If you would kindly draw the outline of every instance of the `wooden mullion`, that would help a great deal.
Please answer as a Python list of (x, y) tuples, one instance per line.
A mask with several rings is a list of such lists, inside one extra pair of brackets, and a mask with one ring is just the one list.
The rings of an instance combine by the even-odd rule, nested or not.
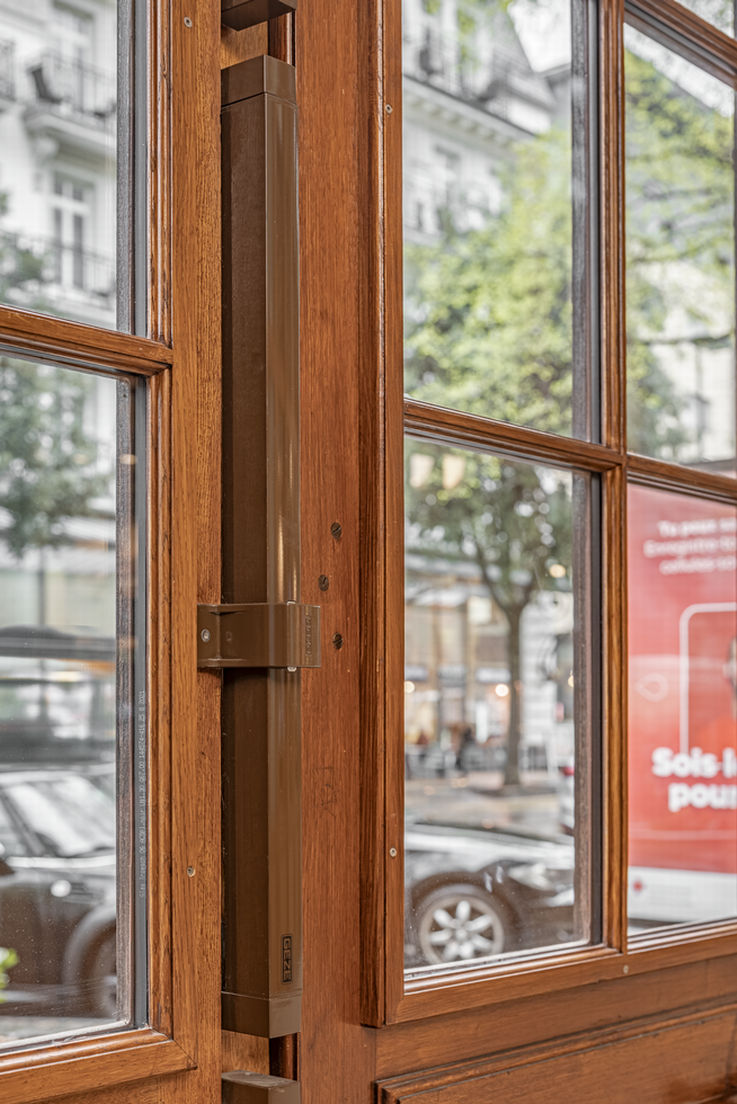
[(625, 215), (624, 208), (624, 86), (623, 39), (624, 0), (603, 0), (600, 9), (600, 183), (601, 227), (600, 270), (601, 284), (601, 335), (603, 434), (603, 442), (622, 456), (625, 448), (626, 401), (625, 287), (624, 272)]
[(600, 91), (601, 343), (603, 423), (603, 440), (618, 456), (620, 465), (602, 477), (601, 564), (602, 687), (600, 729), (602, 864), (602, 937), (607, 946), (626, 950), (628, 834), (627, 797), (627, 698), (625, 484), (621, 469), (626, 447), (626, 339), (624, 139), (624, 0), (604, 0), (600, 7), (600, 49), (599, 72)]
[(113, 330), (101, 329), (66, 320), (0, 306), (0, 346), (18, 353), (58, 361), (79, 363), (95, 368), (115, 368), (139, 375), (152, 375), (171, 364), (171, 351), (159, 342)]
[(494, 421), (490, 419), (413, 400), (406, 400), (404, 404), (404, 423), (408, 435), (458, 447), (495, 450), (524, 459), (538, 460), (551, 464), (558, 463), (588, 471), (606, 471), (621, 465), (621, 458), (618, 452), (606, 446)]
[(153, 2), (150, 6), (149, 25), (150, 55), (148, 81), (148, 139), (149, 159), (148, 170), (149, 238), (150, 254), (148, 300), (148, 331), (151, 338), (170, 346), (172, 335), (171, 304), (171, 95), (170, 66), (168, 62), (168, 46), (170, 34), (170, 4)]
[[(75, 1040), (55, 1046), (12, 1054), (0, 1059), (0, 1091), (4, 1104), (35, 1104), (78, 1093), (108, 1090), (113, 1086), (190, 1069), (193, 1062), (176, 1043), (161, 1033), (149, 1028), (111, 1033)], [(129, 1086), (127, 1100), (135, 1099)]]
[(603, 933), (604, 942), (611, 947), (626, 951), (627, 941), (628, 812), (627, 731), (627, 700), (628, 684), (626, 556), (626, 487), (622, 468), (608, 474), (604, 479), (602, 521), (603, 629), (602, 668), (603, 672), (602, 717), (602, 783), (604, 928)]
[(737, 479), (731, 476), (687, 467), (666, 461), (642, 456), (630, 453), (627, 458), (626, 465), (629, 482), (664, 490), (691, 495), (737, 506)]
[[(361, 1017), (364, 1024), (379, 1025), (384, 1021), (386, 965), (402, 952), (400, 922), (388, 919), (386, 881), (393, 873), (386, 857), (391, 804), (401, 809), (401, 797), (395, 798), (397, 782), (389, 766), (397, 736), (392, 706), (396, 692), (394, 659), (389, 657), (402, 621), (388, 614), (392, 557), (401, 558), (401, 548), (392, 550), (386, 541), (396, 473), (386, 474), (393, 464), (387, 448), (387, 423), (394, 405), (383, 402), (387, 386), (393, 391), (395, 359), (388, 350), (383, 305), (385, 272), (384, 205), (384, 141), (394, 138), (395, 119), (385, 119), (384, 94), (382, 0), (373, 0), (361, 6), (361, 37), (366, 44), (365, 61), (367, 76), (359, 91), (365, 101), (364, 116), (371, 122), (359, 154), (364, 160), (360, 175), (366, 186), (362, 236), (368, 247), (366, 260), (370, 268), (364, 283), (369, 293), (363, 298), (361, 347), (368, 355), (359, 379), (361, 409), (366, 413), (360, 423), (361, 586), (360, 595), (363, 627), (361, 661), (361, 923), (363, 952), (361, 962)], [(401, 604), (401, 590), (392, 599)]]
[(626, 4), (626, 21), (636, 28), (719, 79), (733, 85), (737, 72), (737, 40), (674, 0), (629, 0)]
[[(404, 720), (404, 440), (402, 400), (404, 380), (403, 218), (402, 193), (403, 148), (402, 61), (402, 0), (382, 0), (384, 102), (378, 104), (384, 119), (383, 175), (384, 191), (384, 293), (383, 297), (385, 357), (384, 401), (385, 407), (386, 486), (385, 491), (386, 528), (384, 547), (386, 573), (385, 592), (386, 648), (385, 775), (386, 797), (386, 826), (382, 845), (386, 864), (384, 932), (385, 948), (385, 989), (387, 1017), (392, 1018), (404, 992), (404, 813), (405, 799)], [(396, 847), (396, 858), (389, 852)]]
[(149, 991), (152, 997), (150, 1016), (153, 1027), (169, 1035), (173, 1033), (172, 1000), (172, 965), (170, 953), (165, 953), (171, 946), (171, 919), (172, 899), (171, 876), (171, 696), (171, 499), (169, 482), (171, 475), (171, 373), (166, 371), (149, 382), (148, 413), (148, 492), (147, 513), (149, 560), (147, 583), (149, 656), (147, 686), (149, 721), (147, 768), (149, 795), (156, 794), (156, 801), (149, 798), (147, 916), (149, 957), (148, 968)]

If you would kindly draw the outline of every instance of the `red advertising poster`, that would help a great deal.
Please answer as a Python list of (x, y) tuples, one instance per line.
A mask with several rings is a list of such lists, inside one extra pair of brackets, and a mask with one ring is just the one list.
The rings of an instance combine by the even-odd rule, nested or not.
[(634, 486), (629, 491), (628, 542), (629, 600), (630, 915), (667, 922), (716, 919), (737, 914), (737, 514), (735, 508), (678, 494)]

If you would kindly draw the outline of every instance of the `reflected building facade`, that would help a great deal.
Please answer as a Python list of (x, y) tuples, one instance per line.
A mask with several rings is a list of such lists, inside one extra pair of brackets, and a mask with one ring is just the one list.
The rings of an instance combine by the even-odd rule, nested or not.
[[(0, 297), (4, 303), (105, 328), (116, 326), (117, 87), (116, 70), (117, 0), (85, 0), (72, 4), (46, 0), (23, 4), (0, 0)], [(59, 382), (60, 376), (49, 371), (47, 390), (41, 368), (30, 392), (36, 402), (51, 409), (60, 401), (58, 387), (66, 388), (64, 419), (75, 419), (86, 442), (85, 456), (77, 459), (89, 476), (89, 460), (100, 481), (81, 516), (65, 518), (63, 538), (52, 547), (30, 542), (20, 554), (13, 554), (2, 536), (10, 521), (0, 490), (0, 625), (44, 624), (68, 631), (83, 629), (109, 632), (115, 618), (115, 546), (114, 501), (116, 390), (111, 381), (78, 378), (71, 388)], [(4, 387), (12, 397), (18, 372), (33, 373), (31, 366), (3, 356)], [(40, 444), (39, 469), (44, 467)]]

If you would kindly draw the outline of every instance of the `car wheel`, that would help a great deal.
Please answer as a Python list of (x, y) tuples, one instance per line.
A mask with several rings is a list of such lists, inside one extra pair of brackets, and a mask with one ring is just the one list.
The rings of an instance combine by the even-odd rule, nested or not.
[(87, 980), (87, 989), (91, 1008), (94, 1014), (113, 1021), (118, 1018), (116, 963), (116, 937), (114, 931), (103, 937), (90, 956)]
[(415, 925), (420, 952), (426, 963), (435, 964), (467, 960), (500, 954), (511, 942), (510, 924), (506, 908), (501, 902), (494, 901), (481, 887), (469, 884), (443, 887), (436, 889), (420, 900), (415, 908)]

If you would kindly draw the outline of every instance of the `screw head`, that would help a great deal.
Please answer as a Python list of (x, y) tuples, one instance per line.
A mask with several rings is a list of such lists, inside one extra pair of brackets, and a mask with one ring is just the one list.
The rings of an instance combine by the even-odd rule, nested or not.
[(340, 540), (342, 535), (342, 525), (338, 522), (334, 522), (331, 526), (331, 534), (335, 540)]
[(393, 112), (393, 108), (391, 104), (386, 104), (385, 109), (387, 114), (391, 114)]
[(391, 847), (389, 851), (389, 853), (390, 857), (395, 858), (397, 857), (398, 853), (398, 851), (396, 847)]
[(332, 639), (332, 643), (336, 650), (340, 650), (343, 645), (343, 636), (339, 633), (335, 633)]
[(324, 592), (328, 590), (330, 584), (328, 576), (324, 575), (319, 575), (318, 583), (319, 589)]
[(193, 24), (191, 18), (187, 16), (185, 17), (184, 18), (184, 24), (187, 28), (191, 28)]
[(209, 642), (211, 638), (211, 634), (209, 629), (203, 628), (201, 631), (200, 636), (201, 640), (205, 643)]

